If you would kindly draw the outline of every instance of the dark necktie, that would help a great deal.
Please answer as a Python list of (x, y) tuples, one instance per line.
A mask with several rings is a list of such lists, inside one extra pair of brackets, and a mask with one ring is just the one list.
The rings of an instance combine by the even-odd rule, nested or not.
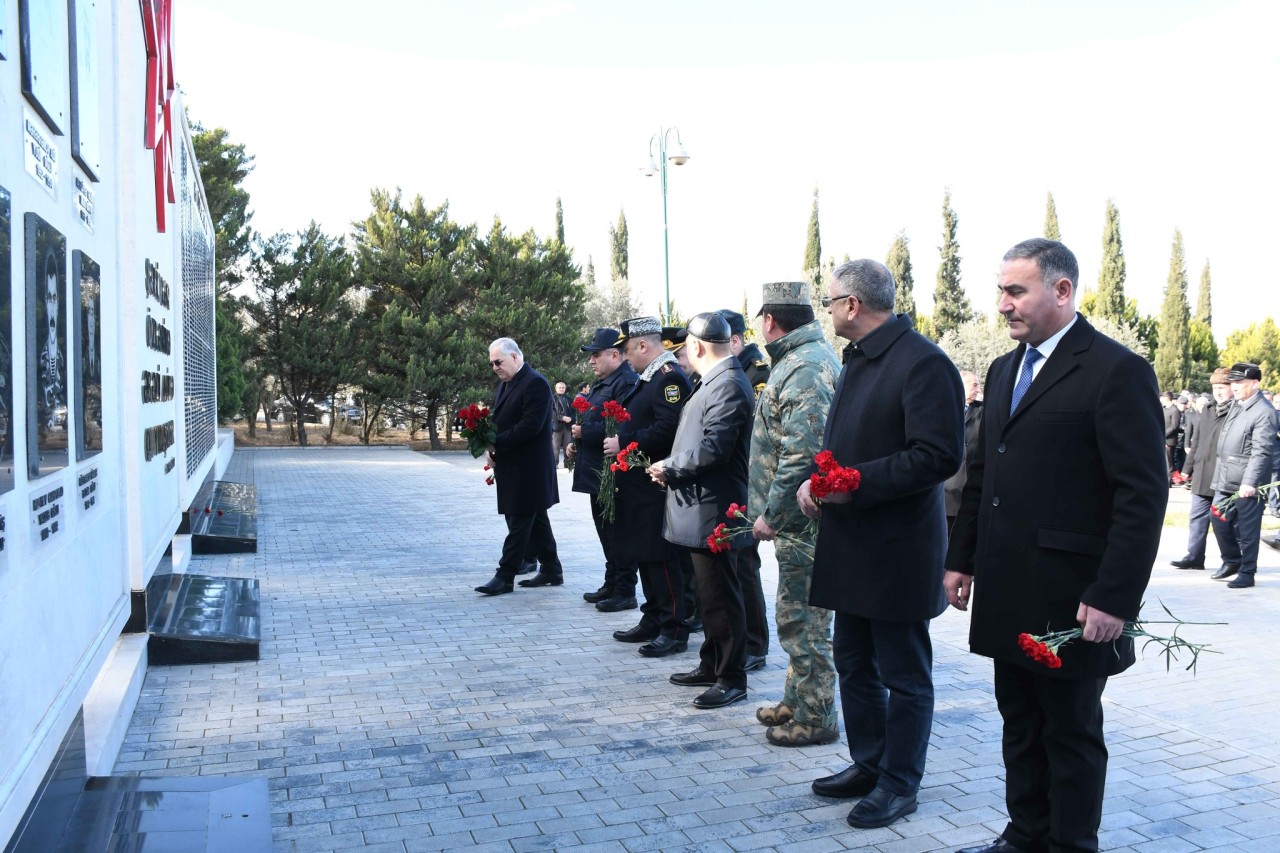
[(1023, 363), (1018, 380), (1013, 391), (1010, 412), (1010, 416), (1015, 412), (1021, 400), (1032, 383), (1033, 377), (1033, 370), (1035, 363), (1043, 357), (1041, 353), (1034, 348), (1028, 348)]

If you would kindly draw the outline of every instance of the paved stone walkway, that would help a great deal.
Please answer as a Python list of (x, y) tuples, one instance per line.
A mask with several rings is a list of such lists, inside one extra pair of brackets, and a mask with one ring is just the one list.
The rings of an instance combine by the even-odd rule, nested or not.
[[(417, 454), (401, 448), (238, 449), (226, 478), (258, 484), (261, 535), (257, 555), (197, 557), (189, 570), (260, 578), (263, 603), (262, 659), (255, 663), (152, 668), (116, 768), (117, 773), (266, 776), (271, 784), (275, 848), (280, 851), (578, 850), (872, 850), (893, 853), (944, 850), (993, 838), (1004, 825), (999, 730), (987, 662), (966, 652), (967, 616), (952, 611), (934, 622), (937, 713), (919, 812), (887, 829), (855, 832), (843, 822), (851, 804), (812, 796), (809, 781), (847, 765), (843, 744), (795, 750), (767, 745), (753, 708), (779, 699), (786, 661), (775, 640), (766, 670), (751, 674), (749, 702), (716, 711), (696, 711), (689, 702), (699, 690), (671, 686), (666, 676), (697, 664), (695, 652), (649, 661), (608, 635), (635, 622), (637, 613), (600, 614), (579, 596), (600, 583), (601, 563), (584, 496), (568, 492), (568, 476), (561, 475), (562, 501), (551, 513), (568, 579), (565, 585), (485, 599), (471, 591), (494, 570), (503, 528), (478, 463), (465, 454)], [(1280, 553), (1264, 548), (1259, 587), (1236, 592), (1198, 572), (1175, 572), (1166, 562), (1183, 554), (1185, 528), (1168, 527), (1148, 599), (1151, 614), (1161, 600), (1183, 619), (1231, 623), (1186, 631), (1227, 653), (1205, 657), (1195, 677), (1149, 655), (1105, 693), (1111, 761), (1102, 839), (1104, 849), (1130, 851), (1280, 851), (1280, 739), (1275, 735), (1277, 671), (1267, 656), (1280, 612)], [(767, 546), (763, 552), (766, 593), (772, 599), (777, 567)]]

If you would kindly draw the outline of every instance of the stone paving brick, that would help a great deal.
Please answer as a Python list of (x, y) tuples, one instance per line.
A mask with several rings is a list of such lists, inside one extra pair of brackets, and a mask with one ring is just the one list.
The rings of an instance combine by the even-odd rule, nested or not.
[[(607, 851), (861, 850), (896, 853), (948, 850), (993, 839), (1004, 827), (1003, 769), (990, 663), (967, 653), (967, 616), (951, 610), (933, 622), (937, 707), (919, 812), (889, 828), (857, 832), (844, 822), (852, 803), (814, 797), (809, 782), (848, 765), (844, 743), (797, 750), (769, 746), (753, 709), (780, 698), (786, 657), (774, 642), (765, 670), (751, 674), (749, 702), (706, 713), (690, 706), (696, 692), (669, 684), (666, 677), (695, 665), (695, 653), (649, 661), (608, 634), (634, 626), (638, 612), (601, 614), (579, 597), (600, 582), (601, 559), (584, 496), (570, 493), (567, 475), (560, 474), (562, 502), (550, 511), (566, 572), (566, 585), (484, 599), (470, 589), (491, 575), (504, 531), (476, 462), (467, 454), (416, 454), (399, 447), (238, 450), (226, 479), (257, 483), (260, 544), (257, 554), (196, 556), (189, 571), (257, 577), (262, 591), (262, 660), (232, 664), (151, 668), (116, 766), (117, 774), (254, 775), (269, 779), (274, 842), (278, 851), (590, 850)], [(1240, 593), (1165, 566), (1185, 548), (1186, 528), (1166, 527), (1147, 600), (1149, 619), (1165, 604), (1182, 619), (1228, 624), (1187, 627), (1181, 633), (1226, 654), (1204, 656), (1195, 676), (1147, 651), (1132, 671), (1109, 681), (1104, 698), (1111, 755), (1101, 846), (1112, 851), (1280, 851), (1280, 741), (1272, 731), (1278, 675), (1251, 649), (1280, 619), (1274, 552), (1264, 549), (1258, 588)], [(762, 576), (771, 608), (776, 564), (766, 544)], [(1169, 495), (1175, 509), (1187, 499), (1177, 489)]]

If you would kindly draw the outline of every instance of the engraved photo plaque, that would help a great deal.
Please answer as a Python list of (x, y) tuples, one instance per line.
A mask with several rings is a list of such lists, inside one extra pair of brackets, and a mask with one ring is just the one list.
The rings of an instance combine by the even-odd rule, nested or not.
[(55, 134), (62, 135), (66, 132), (69, 101), (69, 65), (66, 39), (68, 7), (66, 3), (53, 0), (19, 0), (19, 15), (22, 71), (21, 78), (22, 92)]
[(101, 267), (84, 253), (76, 249), (73, 253), (72, 288), (71, 305), (74, 336), (73, 357), (73, 371), (77, 420), (76, 448), (75, 461), (82, 461), (102, 451), (102, 375), (101, 352)]
[(37, 214), (25, 213), (26, 341), (28, 468), (30, 478), (35, 479), (64, 468), (68, 461), (68, 399), (66, 351), (68, 313), (66, 302), (66, 241), (64, 236)]
[[(12, 317), (12, 279), (11, 275), (12, 255), (11, 198), (7, 190), (0, 186), (0, 494), (8, 493), (14, 487), (13, 400), (13, 370), (12, 347), (13, 334)], [(0, 0), (0, 12), (4, 1)]]
[(101, 142), (99, 96), (99, 72), (97, 38), (97, 16), (95, 0), (70, 0), (71, 17), (70, 42), (71, 57), (70, 70), (72, 154), (94, 182), (101, 178)]

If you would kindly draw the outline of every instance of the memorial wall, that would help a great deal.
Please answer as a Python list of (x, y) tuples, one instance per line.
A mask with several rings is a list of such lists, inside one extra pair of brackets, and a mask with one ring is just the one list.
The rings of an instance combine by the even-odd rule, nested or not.
[(174, 76), (170, 0), (0, 0), (0, 722), (0, 847), (10, 838), (177, 530), (183, 511), (213, 466), (216, 435), (213, 232)]

